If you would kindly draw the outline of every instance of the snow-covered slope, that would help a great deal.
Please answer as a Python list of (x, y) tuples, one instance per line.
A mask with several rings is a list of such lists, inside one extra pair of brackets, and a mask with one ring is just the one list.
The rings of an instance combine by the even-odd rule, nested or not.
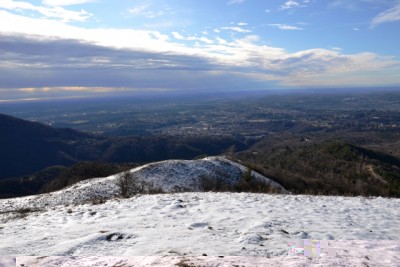
[[(0, 267), (21, 266), (37, 267), (74, 266), (244, 266), (400, 266), (400, 199), (305, 196), (286, 194), (214, 193), (194, 192), (153, 195), (137, 195), (131, 198), (119, 198), (118, 175), (105, 178), (91, 179), (54, 193), (21, 198), (0, 200)], [(139, 167), (130, 171), (135, 177), (167, 192), (183, 191), (202, 191), (202, 178), (217, 179), (220, 183), (233, 185), (239, 181), (248, 169), (219, 156), (196, 161), (182, 161), (178, 160), (159, 162)], [(325, 248), (312, 257), (297, 254), (306, 252), (297, 245), (300, 240), (308, 243), (312, 240)], [(288, 192), (278, 184), (253, 172), (253, 179), (265, 181), (278, 191)], [(94, 199), (108, 199), (99, 203)]]
[[(203, 182), (204, 176), (210, 180), (216, 180), (225, 185), (235, 185), (243, 176), (246, 172), (248, 168), (222, 157), (209, 157), (199, 160), (171, 160), (153, 163), (135, 168), (129, 171), (140, 181), (144, 181), (150, 184), (155, 188), (159, 188), (164, 192), (199, 192), (203, 191)], [(86, 180), (59, 191), (47, 194), (4, 200), (0, 200), (0, 212), (24, 209), (42, 209), (43, 207), (83, 203), (101, 199), (109, 199), (121, 195), (121, 191), (118, 182), (119, 174), (104, 178), (98, 178)], [(285, 193), (290, 193), (277, 183), (253, 171), (250, 173), (254, 179), (264, 182), (274, 188), (276, 192)]]
[[(301, 196), (295, 195), (275, 195), (239, 193), (178, 193), (157, 195), (139, 195), (129, 199), (113, 199), (99, 205), (90, 204), (48, 207), (36, 212), (20, 213), (0, 213), (0, 255), (16, 255), (18, 266), (40, 267), (61, 266), (232, 266), (236, 264), (243, 266), (400, 266), (400, 224), (399, 199)], [(330, 249), (334, 249), (336, 255), (332, 256), (328, 250), (322, 250), (318, 257), (291, 256), (287, 254), (291, 247), (287, 245), (300, 239), (308, 239), (325, 240)], [(88, 258), (70, 257), (62, 258), (41, 256), (93, 256)], [(25, 258), (21, 256), (38, 256)]]
[[(166, 192), (189, 192), (194, 191), (199, 192), (203, 191), (202, 179), (206, 178), (214, 181), (218, 180), (219, 183), (232, 186), (238, 183), (248, 169), (241, 165), (231, 161), (223, 157), (208, 157), (200, 160), (172, 160), (154, 163), (149, 164), (132, 170), (139, 179), (150, 183)], [(268, 178), (253, 171), (251, 173), (252, 177), (260, 181), (263, 181), (269, 184), (279, 192), (284, 193), (289, 193), (282, 186)]]

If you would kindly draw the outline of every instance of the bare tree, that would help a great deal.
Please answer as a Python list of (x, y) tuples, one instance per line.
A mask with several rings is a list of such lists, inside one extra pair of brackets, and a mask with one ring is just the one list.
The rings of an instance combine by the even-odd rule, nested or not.
[(131, 175), (129, 171), (124, 171), (126, 172), (121, 173), (118, 178), (117, 183), (117, 184), (120, 189), (120, 193), (122, 197), (129, 197), (129, 193), (128, 195), (129, 189), (130, 177)]
[(143, 181), (139, 181), (139, 180), (138, 176), (128, 170), (120, 174), (117, 181), (117, 185), (120, 189), (121, 196), (126, 198), (139, 193), (144, 193), (146, 190), (146, 183)]

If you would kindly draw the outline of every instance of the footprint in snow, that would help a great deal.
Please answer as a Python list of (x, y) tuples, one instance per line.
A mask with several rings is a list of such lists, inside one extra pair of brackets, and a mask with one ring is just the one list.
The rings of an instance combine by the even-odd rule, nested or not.
[(301, 232), (296, 235), (297, 239), (308, 239), (309, 237), (308, 233), (306, 232)]
[(209, 224), (206, 222), (200, 222), (196, 223), (193, 223), (189, 225), (188, 226), (188, 227), (193, 229), (196, 228), (206, 228), (206, 226), (209, 230)]
[(263, 237), (258, 234), (247, 234), (245, 235), (240, 237), (238, 240), (239, 243), (250, 244), (251, 244), (255, 245), (260, 243), (265, 240), (267, 239)]

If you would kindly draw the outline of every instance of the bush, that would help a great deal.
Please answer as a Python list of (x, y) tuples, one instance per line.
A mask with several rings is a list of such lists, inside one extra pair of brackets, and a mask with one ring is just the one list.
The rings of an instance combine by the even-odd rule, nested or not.
[(237, 183), (232, 185), (223, 183), (223, 179), (219, 178), (220, 177), (213, 178), (205, 176), (201, 177), (200, 184), (201, 182), (201, 187), (204, 192), (239, 192), (262, 193), (276, 193), (280, 190), (277, 190), (267, 181), (253, 177), (252, 171), (249, 167), (242, 175), (242, 176)]
[(126, 198), (139, 193), (143, 193), (145, 189), (145, 183), (141, 181), (139, 181), (138, 177), (129, 171), (124, 171), (126, 172), (121, 173), (117, 181), (117, 184), (120, 189), (120, 192), (121, 196)]
[(145, 194), (143, 193), (156, 194), (163, 193), (163, 190), (161, 188), (157, 188), (152, 184), (145, 182), (146, 181), (141, 181), (137, 175), (128, 171), (124, 171), (126, 172), (121, 173), (117, 181), (117, 185), (120, 189), (120, 195), (125, 198), (127, 198), (137, 194)]
[(201, 186), (203, 191), (205, 192), (209, 192), (213, 191), (215, 192), (226, 191), (230, 191), (227, 185), (223, 186), (222, 179), (218, 178), (211, 178), (206, 176), (202, 176), (200, 179)]

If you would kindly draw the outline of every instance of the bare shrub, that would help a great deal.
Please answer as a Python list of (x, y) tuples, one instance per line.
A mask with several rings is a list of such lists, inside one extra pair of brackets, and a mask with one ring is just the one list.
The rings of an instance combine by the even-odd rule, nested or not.
[(279, 189), (276, 189), (273, 184), (268, 181), (254, 177), (253, 172), (249, 167), (247, 170), (243, 172), (241, 177), (236, 183), (232, 185), (230, 184), (224, 183), (224, 179), (219, 176), (214, 178), (205, 176), (200, 177), (200, 186), (203, 191), (208, 192), (212, 191), (213, 192), (240, 192), (263, 193), (279, 193)]
[(273, 185), (273, 184), (267, 181), (253, 177), (251, 168), (247, 168), (247, 169), (243, 174), (241, 178), (235, 186), (236, 193), (237, 192), (242, 192), (261, 193), (278, 193), (279, 191)]
[(146, 192), (146, 184), (144, 181), (140, 181), (138, 177), (134, 174), (129, 171), (124, 171), (126, 172), (121, 173), (117, 181), (117, 184), (120, 189), (120, 192), (121, 196), (126, 198), (137, 194), (144, 193)]
[(215, 180), (210, 178), (206, 176), (202, 176), (201, 178), (200, 176), (200, 181), (201, 187), (204, 192), (207, 192), (214, 191), (216, 187), (216, 183)]
[(92, 199), (91, 202), (92, 205), (100, 205), (106, 203), (107, 200), (103, 198), (94, 198), (96, 199)]
[(200, 179), (200, 185), (201, 189), (205, 192), (232, 192), (233, 190), (232, 186), (231, 186), (228, 184), (224, 183), (223, 178), (219, 176), (214, 178), (206, 176), (201, 176)]
[(125, 198), (127, 198), (137, 194), (145, 194), (143, 193), (155, 194), (164, 193), (162, 189), (161, 188), (157, 188), (152, 184), (148, 183), (144, 181), (141, 181), (137, 175), (128, 171), (124, 171), (126, 172), (121, 173), (117, 180), (117, 186), (119, 187), (121, 196)]
[(128, 191), (129, 193), (130, 189), (129, 191), (130, 183), (130, 179), (131, 175), (129, 171), (128, 171), (121, 173), (119, 177), (118, 176), (117, 185), (119, 187), (121, 196), (124, 197), (129, 197)]

